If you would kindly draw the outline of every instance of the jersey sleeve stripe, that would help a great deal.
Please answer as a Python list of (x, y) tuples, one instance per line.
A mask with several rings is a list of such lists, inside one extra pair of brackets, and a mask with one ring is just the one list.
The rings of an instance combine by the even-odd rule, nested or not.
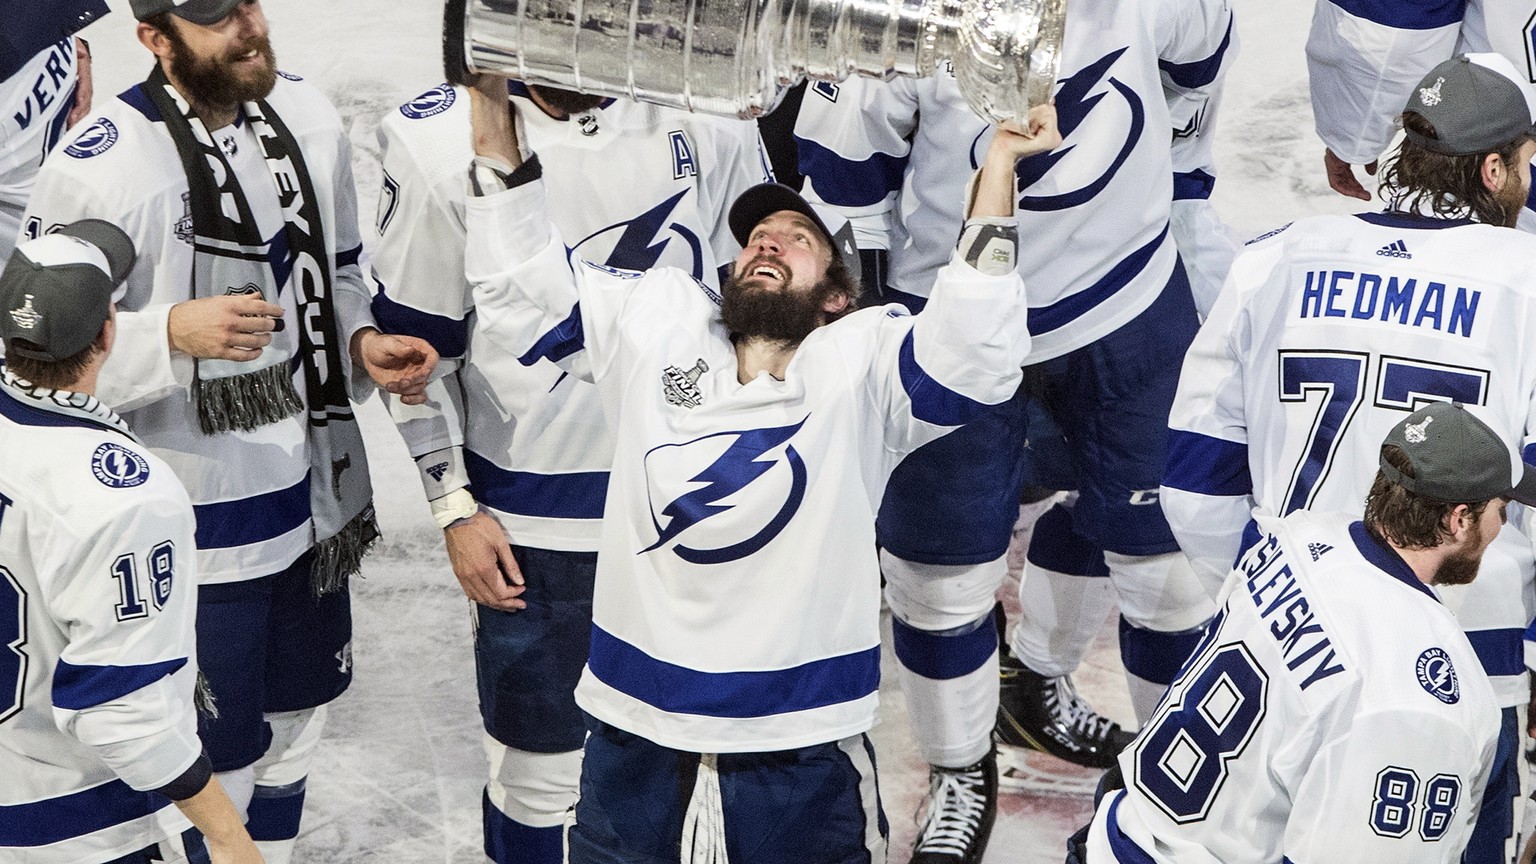
[(997, 630), (991, 617), (982, 618), (970, 633), (961, 634), (932, 632), (919, 630), (893, 616), (892, 623), (893, 649), (905, 668), (925, 678), (936, 680), (951, 680), (965, 676), (982, 667), (998, 648)]
[(1208, 200), (1213, 193), (1215, 177), (1203, 170), (1198, 169), (1188, 172), (1175, 172), (1173, 176), (1173, 200)]
[(1482, 630), (1468, 630), (1466, 634), (1486, 673), (1491, 676), (1518, 675), (1525, 670), (1523, 654), (1523, 630), (1518, 628), (1502, 628)]
[(1216, 78), (1221, 68), (1224, 57), (1231, 43), (1233, 23), (1230, 19), (1226, 33), (1221, 43), (1213, 53), (1205, 59), (1184, 63), (1177, 63), (1159, 59), (1159, 67), (1177, 86), (1189, 89), (1194, 89), (1211, 84)]
[(902, 342), (899, 350), (898, 367), (901, 383), (911, 403), (913, 416), (922, 421), (942, 426), (959, 426), (971, 420), (985, 408), (984, 404), (950, 389), (934, 379), (916, 361), (913, 332), (908, 332)]
[(1429, 30), (1456, 24), (1462, 20), (1466, 0), (1364, 0), (1328, 0), (1335, 6), (1355, 17), (1393, 28), (1416, 30)]
[(76, 665), (60, 659), (56, 665), (52, 686), (52, 702), (55, 708), (76, 711), (85, 710), (123, 697), (174, 673), (186, 665), (187, 658), (178, 658), (150, 664), (120, 666)]
[(504, 469), (466, 447), (464, 451), (465, 466), (471, 492), (476, 500), (505, 513), (530, 517), (572, 519), (598, 519), (602, 517), (610, 474), (600, 471), (545, 474)]
[(459, 358), (466, 355), (470, 330), (467, 318), (457, 319), (416, 309), (394, 300), (381, 289), (372, 298), (372, 311), (376, 321), (386, 333), (415, 336), (424, 339), (432, 345), (443, 358)]
[(879, 203), (890, 193), (902, 188), (908, 157), (876, 152), (864, 161), (849, 159), (814, 141), (797, 136), (795, 140), (798, 147), (798, 166), (801, 174), (811, 179), (816, 195), (832, 206), (865, 207)]
[(604, 684), (664, 712), (741, 719), (778, 715), (856, 701), (878, 691), (879, 683), (879, 646), (845, 655), (831, 657), (788, 668), (767, 671), (707, 672), (687, 668), (656, 659), (595, 625), (592, 630), (588, 670)]
[(1239, 496), (1252, 494), (1253, 486), (1248, 461), (1248, 448), (1246, 444), (1225, 440), (1190, 431), (1173, 429), (1169, 432), (1167, 461), (1163, 483), (1169, 487), (1193, 493), (1215, 496)]
[(577, 302), (566, 319), (542, 336), (527, 353), (517, 359), (523, 366), (531, 366), (545, 358), (555, 363), (585, 348), (584, 333), (580, 312), (580, 303)]
[(336, 253), (336, 266), (338, 269), (358, 264), (360, 259), (363, 247), (359, 244), (350, 249), (341, 251)]
[(79, 837), (147, 816), (172, 803), (168, 799), (155, 793), (135, 791), (119, 778), (106, 783), (67, 795), (13, 805), (0, 805), (0, 848), (33, 848), (46, 846)]
[(297, 528), (310, 518), (309, 475), (291, 487), (248, 497), (221, 502), (193, 505), (196, 518), (195, 542), (199, 550), (239, 547), (273, 539)]

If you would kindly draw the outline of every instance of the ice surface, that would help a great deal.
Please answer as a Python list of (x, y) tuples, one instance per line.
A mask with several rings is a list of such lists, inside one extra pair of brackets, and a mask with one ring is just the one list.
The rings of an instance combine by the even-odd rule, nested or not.
[[(335, 705), (312, 775), (296, 861), (381, 863), (480, 862), (480, 793), (485, 765), (474, 695), (469, 608), (450, 573), (411, 463), (376, 399), (362, 409), (385, 543), (368, 560), (355, 591), (355, 684)], [(1222, 106), (1217, 151), (1220, 180), (1213, 200), (1226, 219), (1246, 237), (1302, 216), (1361, 209), (1327, 189), (1312, 123), (1302, 50), (1312, 3), (1234, 0), (1242, 49)], [(281, 68), (311, 79), (335, 101), (350, 129), (365, 237), (370, 237), (379, 177), (374, 129), (384, 112), (440, 81), (440, 4), (434, 0), (264, 0)], [(904, 863), (915, 829), (913, 819), (926, 792), (926, 771), (915, 751), (888, 656), (880, 724), (875, 731), (884, 801), (892, 826), (891, 861)], [(1065, 837), (1090, 814), (1085, 797), (1005, 795), (987, 861), (1014, 864), (1062, 861)], [(97, 98), (103, 100), (144, 78), (151, 56), (136, 42), (127, 0), (110, 0), (114, 13), (85, 32), (94, 49)], [(1125, 724), (1132, 720), (1110, 626), (1106, 626), (1077, 679), (1080, 690), (1102, 710)], [(1086, 773), (1041, 756), (1034, 764), (1079, 779)]]

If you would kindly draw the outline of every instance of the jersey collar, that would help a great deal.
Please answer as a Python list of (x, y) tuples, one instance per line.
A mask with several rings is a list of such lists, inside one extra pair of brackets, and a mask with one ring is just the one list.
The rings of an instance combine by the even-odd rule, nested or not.
[(55, 427), (74, 426), (105, 429), (117, 432), (137, 441), (124, 421), (111, 409), (92, 396), (85, 394), (39, 387), (17, 376), (8, 369), (0, 370), (0, 415), (22, 425)]
[(1447, 217), (1421, 214), (1412, 212), (1390, 210), (1377, 213), (1368, 213), (1356, 214), (1356, 218), (1368, 223), (1384, 227), (1400, 229), (1441, 229), (1475, 224), (1471, 217)]
[(1435, 601), (1440, 603), (1440, 598), (1430, 587), (1422, 582), (1408, 565), (1394, 550), (1371, 534), (1359, 520), (1349, 526), (1350, 535), (1361, 555), (1370, 563), (1390, 576), (1423, 593)]

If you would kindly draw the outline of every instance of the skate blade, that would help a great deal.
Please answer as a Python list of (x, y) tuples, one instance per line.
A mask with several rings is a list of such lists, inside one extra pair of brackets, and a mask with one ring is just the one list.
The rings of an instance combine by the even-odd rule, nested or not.
[(1078, 766), (1036, 750), (999, 745), (997, 758), (1000, 792), (1025, 795), (1092, 799), (1104, 770)]

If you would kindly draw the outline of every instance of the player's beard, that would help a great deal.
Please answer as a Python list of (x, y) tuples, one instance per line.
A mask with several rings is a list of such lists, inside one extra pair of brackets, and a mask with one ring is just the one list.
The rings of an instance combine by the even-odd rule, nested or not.
[(529, 85), (529, 89), (549, 108), (567, 117), (597, 108), (607, 97), (538, 85)]
[(1519, 216), (1528, 199), (1529, 187), (1518, 182), (1518, 176), (1512, 172), (1508, 172), (1505, 185), (1495, 195), (1495, 199), (1500, 206), (1503, 217), (1503, 227), (1513, 228), (1517, 226)]
[(1476, 551), (1458, 551), (1448, 553), (1437, 568), (1431, 581), (1432, 585), (1464, 585), (1473, 582), (1478, 574), (1485, 547), (1480, 522), (1473, 522), (1465, 547)]
[[(167, 33), (174, 45), (170, 60), (170, 73), (183, 96), (194, 106), (224, 106), (262, 99), (271, 93), (276, 81), (275, 55), (267, 36), (260, 36), (238, 48), (226, 52), (222, 57), (198, 58), (174, 30)], [(236, 73), (235, 64), (252, 49), (256, 50), (261, 61), (257, 68)]]
[[(760, 338), (797, 344), (818, 327), (825, 323), (824, 304), (839, 289), (825, 278), (809, 291), (795, 291), (788, 288), (794, 276), (786, 263), (771, 256), (759, 256), (728, 278), (722, 287), (721, 317), (732, 335), (748, 338)], [(762, 263), (770, 263), (784, 274), (784, 285), (777, 289), (749, 284), (743, 276)]]

